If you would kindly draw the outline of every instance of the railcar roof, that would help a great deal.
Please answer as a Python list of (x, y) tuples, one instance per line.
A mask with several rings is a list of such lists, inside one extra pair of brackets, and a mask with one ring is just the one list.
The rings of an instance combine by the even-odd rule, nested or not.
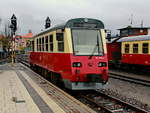
[(135, 41), (139, 41), (150, 40), (150, 35), (141, 35), (139, 36), (134, 36), (128, 37), (124, 37), (118, 40), (117, 42), (124, 42)]
[(61, 24), (55, 26), (51, 28), (48, 28), (41, 32), (37, 34), (32, 38), (35, 38), (36, 37), (44, 34), (57, 29), (61, 29), (65, 28), (65, 23)]
[(49, 28), (41, 32), (33, 37), (33, 38), (44, 34), (57, 29), (64, 29), (65, 27), (69, 28), (73, 28), (74, 26), (74, 24), (79, 23), (90, 23), (92, 25), (94, 23), (96, 23), (96, 28), (100, 28), (104, 29), (104, 25), (102, 21), (96, 19), (86, 18), (74, 18), (76, 19), (71, 19), (66, 22), (55, 26), (51, 28)]

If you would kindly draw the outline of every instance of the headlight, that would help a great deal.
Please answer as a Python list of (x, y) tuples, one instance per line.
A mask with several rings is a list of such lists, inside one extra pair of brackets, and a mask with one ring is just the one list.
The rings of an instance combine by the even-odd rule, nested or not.
[(105, 62), (99, 62), (98, 67), (106, 67), (107, 65), (107, 63)]
[(74, 62), (73, 65), (73, 67), (81, 67), (82, 66), (80, 62)]

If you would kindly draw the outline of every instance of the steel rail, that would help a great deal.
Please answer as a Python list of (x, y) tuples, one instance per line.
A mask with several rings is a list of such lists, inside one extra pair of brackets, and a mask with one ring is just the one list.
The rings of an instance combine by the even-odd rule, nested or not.
[(130, 108), (134, 110), (136, 110), (137, 113), (147, 113), (149, 112), (144, 109), (138, 107), (129, 103), (122, 100), (118, 98), (104, 93), (103, 91), (98, 90), (96, 91), (100, 93), (99, 94), (103, 95), (113, 100), (114, 100), (122, 105)]
[(142, 85), (150, 87), (150, 81), (146, 80), (144, 80), (136, 78), (124, 76), (116, 73), (110, 72), (109, 71), (110, 76), (108, 77), (121, 80), (133, 83)]

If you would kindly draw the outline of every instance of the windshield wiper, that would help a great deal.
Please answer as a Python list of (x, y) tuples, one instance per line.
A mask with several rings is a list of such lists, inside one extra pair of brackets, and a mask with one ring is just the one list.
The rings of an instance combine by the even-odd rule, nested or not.
[(97, 51), (96, 50), (98, 46), (98, 55), (100, 51), (99, 48), (99, 39), (97, 34), (97, 43), (93, 50), (92, 54), (89, 56), (89, 60), (90, 59), (95, 55), (93, 54)]

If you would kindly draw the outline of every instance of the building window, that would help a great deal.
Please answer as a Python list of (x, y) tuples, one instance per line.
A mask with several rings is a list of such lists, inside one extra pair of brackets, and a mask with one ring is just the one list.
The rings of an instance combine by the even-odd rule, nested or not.
[(130, 48), (129, 44), (125, 44), (125, 53), (129, 53), (129, 46)]
[(49, 39), (50, 38), (49, 40), (50, 42), (50, 51), (53, 51), (53, 35), (50, 35)]
[(143, 53), (147, 54), (149, 50), (149, 44), (147, 43), (143, 43), (142, 48)]
[(133, 53), (138, 53), (138, 44), (133, 44)]
[(45, 51), (48, 51), (48, 36), (46, 36), (45, 39)]
[(56, 37), (58, 44), (58, 51), (59, 51), (63, 52), (64, 50), (64, 34), (62, 33), (56, 33)]

